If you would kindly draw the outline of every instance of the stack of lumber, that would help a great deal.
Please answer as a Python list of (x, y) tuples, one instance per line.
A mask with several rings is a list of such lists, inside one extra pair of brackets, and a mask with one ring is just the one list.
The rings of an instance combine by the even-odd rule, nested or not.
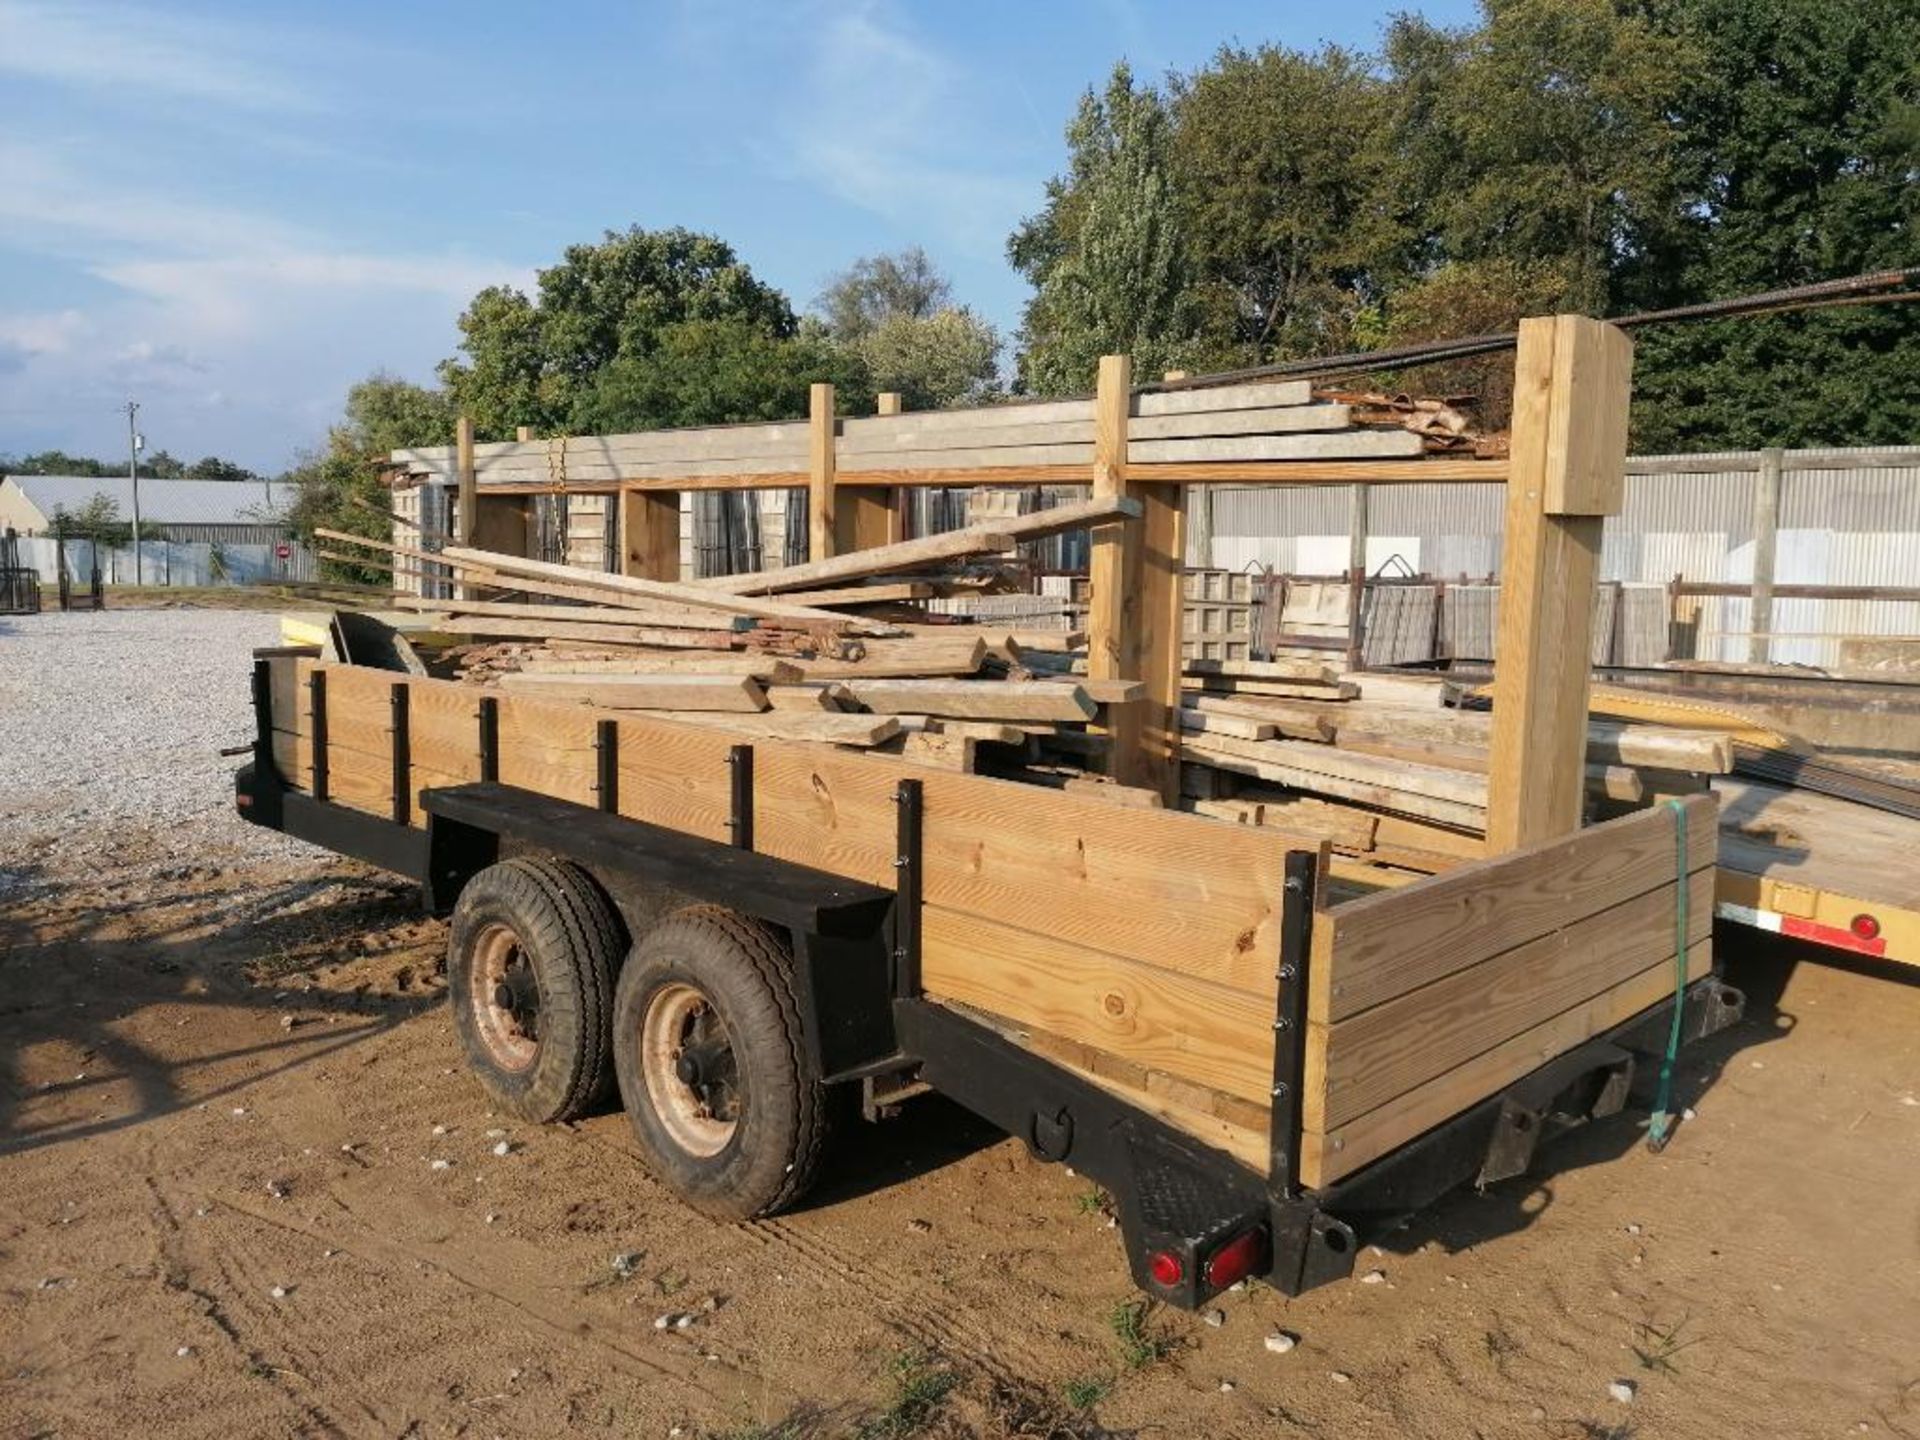
[[(1422, 870), (1442, 869), (1477, 853), (1486, 822), (1488, 756), (1492, 737), (1491, 712), (1448, 707), (1458, 692), (1438, 678), (1344, 674), (1311, 660), (1188, 662), (1183, 697), (1183, 789), (1190, 807), (1216, 817), (1328, 835), (1336, 850)], [(1588, 792), (1595, 813), (1610, 814), (1706, 789), (1707, 777), (1732, 771), (1734, 748), (1726, 733), (1596, 720), (1588, 726)]]
[[(1266, 383), (1133, 395), (1127, 439), (1130, 464), (1236, 461), (1334, 460), (1419, 457), (1427, 447), (1396, 412), (1375, 425), (1360, 425), (1347, 404), (1317, 400), (1306, 382)], [(473, 448), (478, 485), (603, 488), (616, 482), (748, 479), (761, 486), (805, 484), (809, 468), (810, 425), (799, 421), (482, 444)], [(1094, 406), (1091, 398), (837, 420), (834, 463), (843, 483), (881, 483), (891, 474), (948, 470), (1022, 471), (1091, 466), (1094, 455)], [(413, 480), (450, 479), (457, 473), (455, 446), (396, 450), (392, 462)]]
[[(747, 737), (804, 740), (872, 750), (940, 768), (991, 773), (1140, 805), (1158, 800), (1090, 774), (1104, 754), (1103, 707), (1139, 699), (1139, 683), (1083, 680), (1070, 672), (1085, 635), (1060, 629), (1026, 630), (931, 613), (914, 603), (946, 588), (956, 566), (975, 567), (1008, 555), (1022, 540), (1138, 513), (1138, 501), (1106, 496), (903, 543), (773, 570), (677, 583), (646, 581), (457, 546), (426, 552), (328, 531), (332, 543), (426, 557), (449, 568), (462, 594), (447, 600), (395, 595), (393, 605), (420, 613), (428, 634), (416, 635), (439, 673), (537, 698), (654, 715)], [(482, 589), (508, 598), (467, 598)], [(992, 576), (965, 576), (977, 589)]]

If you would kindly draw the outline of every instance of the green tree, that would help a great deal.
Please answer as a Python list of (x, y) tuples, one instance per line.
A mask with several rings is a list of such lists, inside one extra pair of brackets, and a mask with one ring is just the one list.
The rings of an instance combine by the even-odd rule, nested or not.
[(1356, 324), (1412, 267), (1415, 233), (1402, 194), (1393, 142), (1393, 95), (1369, 57), (1332, 47), (1310, 54), (1265, 45), (1255, 50), (1224, 47), (1208, 66), (1173, 83), (1174, 131), (1171, 152), (1206, 344), (1202, 363), (1212, 366), (1258, 363), (1275, 357), (1350, 349)]
[[(342, 421), (330, 429), (325, 445), (303, 457), (283, 478), (296, 488), (287, 519), (290, 528), (311, 545), (315, 528), (330, 528), (383, 540), (391, 538), (391, 525), (384, 513), (391, 507), (391, 495), (382, 478), (394, 449), (447, 444), (452, 440), (457, 412), (445, 391), (430, 389), (378, 372), (350, 388)], [(367, 583), (386, 583), (385, 571), (327, 560), (322, 567), (333, 577)]]
[(97, 492), (75, 510), (69, 511), (63, 506), (56, 505), (51, 517), (54, 536), (59, 539), (74, 539), (88, 541), (102, 549), (113, 549), (129, 544), (132, 538), (131, 525), (120, 519), (118, 502), (110, 495)]
[(240, 482), (257, 482), (263, 479), (257, 472), (233, 462), (214, 456), (207, 456), (184, 467), (181, 473), (184, 478)]
[(948, 307), (926, 316), (895, 315), (884, 320), (851, 347), (876, 390), (898, 392), (906, 409), (919, 410), (987, 403), (998, 391), (998, 358), (1002, 343), (993, 327), (966, 307)]
[(1480, 26), (1441, 32), (1419, 17), (1398, 16), (1386, 37), (1385, 58), (1401, 98), (1401, 141), (1406, 159), (1397, 182), (1420, 208), (1429, 231), (1427, 255), (1438, 262), (1505, 260), (1520, 264), (1556, 263), (1567, 278), (1561, 305), (1599, 315), (1614, 303), (1616, 273), (1656, 243), (1673, 218), (1677, 195), (1675, 141), (1669, 106), (1692, 60), (1687, 46), (1609, 0), (1483, 0)]
[(647, 351), (620, 356), (602, 370), (576, 408), (581, 433), (615, 433), (640, 429), (795, 419), (807, 415), (812, 382), (835, 382), (837, 407), (846, 414), (871, 412), (874, 390), (856, 353), (833, 343), (819, 327), (805, 326), (798, 335), (776, 336), (740, 317), (686, 321), (663, 328)]
[(924, 319), (953, 306), (951, 281), (940, 272), (922, 248), (916, 246), (895, 253), (863, 257), (830, 279), (815, 305), (830, 332), (841, 343), (854, 343), (888, 320), (900, 317)]
[(31, 475), (70, 475), (94, 477), (125, 473), (126, 467), (124, 460), (115, 466), (90, 458), (72, 455), (58, 450), (50, 450), (4, 461), (0, 466), (4, 473)]
[(582, 431), (602, 373), (619, 360), (642, 360), (656, 352), (669, 328), (692, 321), (737, 321), (773, 339), (794, 336), (798, 323), (784, 295), (755, 278), (721, 239), (682, 229), (648, 231), (608, 232), (600, 243), (570, 246), (559, 264), (539, 272), (536, 299), (509, 287), (483, 289), (459, 320), (465, 359), (444, 362), (440, 374), (458, 410), (471, 415), (483, 437), (505, 438), (522, 423), (552, 432)]
[[(1699, 57), (1673, 98), (1683, 190), (1677, 234), (1629, 280), (1641, 305), (1683, 304), (1912, 264), (1920, 257), (1920, 66), (1920, 9), (1907, 0), (1642, 0), (1651, 21)], [(1645, 449), (1911, 443), (1920, 435), (1920, 306), (1885, 305), (1662, 327), (1637, 336), (1635, 442)]]
[(1190, 272), (1180, 240), (1171, 153), (1171, 120), (1164, 97), (1150, 87), (1136, 87), (1128, 66), (1117, 65), (1103, 94), (1087, 91), (1068, 130), (1068, 172), (1048, 182), (1046, 206), (1020, 226), (1008, 242), (1008, 260), (1036, 287), (1024, 314), (1021, 377), (1025, 387), (1037, 394), (1072, 393), (1088, 389), (1102, 353), (1130, 353), (1137, 371), (1148, 377), (1174, 364), (1194, 337)]
[(828, 336), (856, 356), (876, 389), (900, 393), (908, 409), (930, 409), (985, 401), (997, 390), (1000, 340), (993, 327), (968, 308), (953, 304), (951, 283), (917, 246), (898, 254), (863, 258), (833, 278), (816, 303)]

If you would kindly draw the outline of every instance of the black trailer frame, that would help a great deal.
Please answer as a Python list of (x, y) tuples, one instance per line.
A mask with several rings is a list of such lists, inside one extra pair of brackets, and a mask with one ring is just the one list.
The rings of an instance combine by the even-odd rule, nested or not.
[[(1488, 1184), (1526, 1172), (1542, 1139), (1625, 1108), (1640, 1059), (1660, 1056), (1668, 1043), (1676, 997), (1583, 1044), (1337, 1183), (1314, 1191), (1297, 1182), (1315, 855), (1301, 850), (1288, 854), (1282, 900), (1268, 1174), (1263, 1175), (1064, 1066), (1053, 1064), (969, 1013), (927, 999), (920, 988), (921, 782), (907, 777), (897, 784), (896, 886), (890, 890), (760, 854), (752, 848), (753, 746), (732, 747), (730, 842), (716, 841), (617, 815), (617, 726), (599, 727), (594, 807), (497, 782), (497, 708), (482, 697), (478, 714), (483, 781), (422, 791), (425, 828), (410, 827), (403, 761), (409, 750), (404, 680), (394, 686), (395, 811), (387, 819), (329, 801), (323, 743), (315, 746), (312, 795), (288, 787), (274, 765), (268, 658), (302, 650), (256, 652), (254, 757), (235, 777), (241, 817), (415, 880), (431, 913), (448, 914), (465, 883), (500, 858), (503, 843), (563, 855), (602, 875), (632, 876), (744, 912), (790, 935), (806, 1046), (826, 1083), (916, 1078), (1024, 1142), (1037, 1158), (1074, 1165), (1115, 1197), (1129, 1265), (1142, 1290), (1191, 1309), (1250, 1274), (1291, 1295), (1349, 1275), (1361, 1244), (1463, 1183)], [(1713, 974), (1686, 988), (1680, 1037), (1687, 1044), (1739, 1022), (1745, 998)], [(326, 735), (325, 671), (308, 678), (311, 734)]]

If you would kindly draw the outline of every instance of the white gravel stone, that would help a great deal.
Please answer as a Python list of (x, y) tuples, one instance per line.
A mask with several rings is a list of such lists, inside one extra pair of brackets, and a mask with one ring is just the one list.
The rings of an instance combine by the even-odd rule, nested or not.
[(1266, 1349), (1272, 1353), (1283, 1354), (1291, 1352), (1298, 1344), (1297, 1337), (1285, 1331), (1276, 1331), (1266, 1336), (1264, 1341)]
[(1372, 1269), (1358, 1277), (1359, 1283), (1369, 1285), (1377, 1285), (1385, 1282), (1386, 1277), (1383, 1271), (1379, 1269)]
[(1613, 1401), (1623, 1404), (1632, 1404), (1638, 1388), (1632, 1380), (1616, 1379), (1608, 1384), (1608, 1395)]
[[(0, 865), (0, 900), (28, 882), (9, 857), (31, 853), (37, 865), (73, 871), (163, 870), (172, 865), (321, 856), (321, 851), (239, 820), (233, 804), (232, 775), (242, 761), (216, 752), (251, 739), (251, 651), (280, 641), (278, 614), (259, 611), (132, 609), (9, 617), (0, 624), (0, 728)], [(136, 826), (142, 840), (129, 860), (128, 831)]]
[(492, 1147), (492, 1152), (495, 1156), (504, 1157), (510, 1155), (513, 1151), (513, 1146), (509, 1140), (501, 1140)]

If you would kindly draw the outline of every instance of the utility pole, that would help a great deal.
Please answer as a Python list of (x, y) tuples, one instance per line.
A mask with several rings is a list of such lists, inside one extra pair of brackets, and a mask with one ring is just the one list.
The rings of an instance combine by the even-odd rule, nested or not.
[(140, 446), (140, 438), (136, 429), (137, 402), (129, 399), (125, 407), (128, 420), (129, 438), (129, 473), (132, 495), (132, 537), (135, 554), (135, 586), (142, 584), (140, 507), (138, 485), (138, 453)]

